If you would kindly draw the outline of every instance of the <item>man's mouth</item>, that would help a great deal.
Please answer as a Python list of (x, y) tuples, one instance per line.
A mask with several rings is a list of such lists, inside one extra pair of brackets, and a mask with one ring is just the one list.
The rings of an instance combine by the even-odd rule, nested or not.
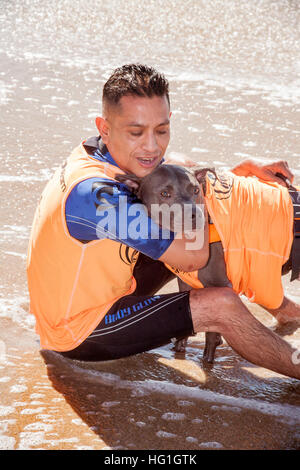
[(140, 165), (145, 168), (150, 168), (156, 165), (158, 158), (159, 157), (139, 157), (137, 159)]

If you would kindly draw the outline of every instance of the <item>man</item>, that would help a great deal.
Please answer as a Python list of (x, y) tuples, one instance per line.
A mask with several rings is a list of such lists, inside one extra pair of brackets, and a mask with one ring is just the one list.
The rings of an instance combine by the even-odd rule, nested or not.
[[(142, 65), (126, 65), (116, 70), (103, 87), (103, 116), (95, 119), (100, 137), (88, 139), (76, 149), (48, 183), (43, 193), (34, 219), (28, 255), (28, 281), (32, 313), (36, 316), (36, 327), (41, 339), (41, 347), (58, 351), (69, 357), (85, 360), (103, 360), (114, 359), (145, 351), (169, 342), (172, 337), (188, 336), (202, 331), (219, 331), (236, 351), (251, 362), (289, 376), (300, 378), (300, 366), (292, 362), (293, 348), (255, 319), (230, 288), (211, 288), (161, 295), (154, 295), (174, 275), (165, 268), (164, 262), (185, 271), (198, 270), (208, 261), (208, 233), (206, 224), (203, 247), (197, 250), (186, 250), (186, 239), (169, 232), (168, 236), (151, 219), (147, 219), (147, 232), (137, 236), (137, 230), (130, 232), (129, 228), (136, 220), (134, 210), (137, 201), (124, 185), (115, 181), (115, 174), (122, 172), (145, 176), (161, 163), (170, 139), (170, 108), (167, 79), (153, 69)], [(261, 167), (248, 160), (234, 169), (236, 173), (276, 179), (277, 171), (289, 179), (293, 176), (283, 162)], [(108, 217), (114, 213), (114, 221)]]

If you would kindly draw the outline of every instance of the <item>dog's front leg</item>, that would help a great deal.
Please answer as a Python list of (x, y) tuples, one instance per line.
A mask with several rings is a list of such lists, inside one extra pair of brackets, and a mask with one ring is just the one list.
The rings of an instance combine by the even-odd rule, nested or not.
[(214, 361), (215, 351), (217, 347), (223, 343), (222, 337), (221, 337), (220, 333), (212, 332), (206, 332), (205, 337), (206, 338), (205, 347), (203, 355), (203, 361), (207, 363), (211, 363), (211, 365)]
[[(220, 334), (216, 332), (206, 332), (205, 337), (205, 347), (203, 355), (203, 361), (212, 364), (214, 361), (215, 351), (218, 345), (222, 344), (222, 338)], [(174, 350), (177, 352), (185, 352), (187, 343), (188, 337), (181, 337), (175, 339), (174, 346)], [(179, 292), (186, 291), (190, 291), (191, 287), (187, 284), (183, 282), (179, 277), (178, 280)]]
[[(185, 352), (187, 343), (188, 337), (179, 337), (181, 338), (176, 338), (174, 345), (174, 350), (177, 352)], [(189, 291), (191, 290), (191, 286), (190, 286), (184, 282), (179, 278), (177, 278), (179, 290), (181, 292), (185, 291)]]

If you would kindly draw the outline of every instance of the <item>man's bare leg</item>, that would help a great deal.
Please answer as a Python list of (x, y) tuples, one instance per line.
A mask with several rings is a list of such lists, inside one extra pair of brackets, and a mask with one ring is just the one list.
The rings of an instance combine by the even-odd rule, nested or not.
[(190, 291), (190, 306), (195, 332), (217, 331), (225, 338), (227, 342), (236, 352), (247, 360), (257, 365), (294, 378), (300, 379), (300, 364), (294, 364), (292, 358), (295, 351), (289, 344), (257, 320), (251, 313), (236, 294), (229, 288), (211, 288), (199, 289)]
[(280, 307), (276, 309), (269, 309), (265, 307), (262, 307), (270, 313), (275, 317), (279, 324), (286, 324), (292, 322), (298, 323), (300, 326), (300, 305), (297, 304), (291, 300), (286, 297), (284, 297), (283, 301)]

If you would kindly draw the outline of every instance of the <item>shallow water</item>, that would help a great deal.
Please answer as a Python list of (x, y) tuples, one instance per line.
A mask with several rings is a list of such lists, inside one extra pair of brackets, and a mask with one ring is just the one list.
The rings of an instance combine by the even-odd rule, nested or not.
[[(185, 153), (201, 163), (227, 168), (249, 156), (269, 160), (280, 158), (287, 159), (300, 184), (299, 120), (300, 86), (300, 15), (299, 2), (290, 0), (226, 0), (220, 1), (200, 0), (174, 1), (100, 0), (57, 1), (0, 0), (0, 115), (2, 148), (0, 158), (0, 245), (2, 265), (0, 288), (1, 347), (3, 351), (3, 371), (10, 367), (8, 358), (16, 347), (20, 358), (27, 351), (38, 352), (33, 316), (28, 315), (28, 299), (25, 270), (27, 244), (34, 211), (42, 189), (53, 171), (80, 141), (95, 133), (94, 117), (101, 112), (100, 96), (103, 84), (113, 69), (120, 64), (139, 61), (153, 65), (165, 73), (170, 80), (172, 113), (172, 135), (169, 152)], [(274, 403), (274, 418), (281, 405), (296, 406), (300, 414), (297, 382), (268, 373), (243, 361), (225, 345), (221, 348), (214, 368), (204, 381), (201, 360), (203, 344), (201, 338), (190, 346), (186, 361), (175, 359), (170, 347), (128, 360), (128, 370), (134, 369), (136, 373), (130, 380), (152, 397), (147, 406), (155, 408), (157, 401), (154, 389), (141, 387), (141, 380), (146, 384), (151, 380), (169, 385), (165, 396), (205, 403), (205, 394), (190, 397), (187, 389), (191, 386), (233, 397), (243, 397), (240, 405), (226, 399), (214, 406), (240, 406), (246, 416), (250, 411), (248, 400), (266, 417), (260, 403)], [(173, 439), (174, 448), (182, 445), (181, 434), (172, 427), (163, 425), (177, 420), (160, 418), (164, 413), (160, 408), (154, 445), (158, 448)], [(189, 448), (201, 448), (201, 442), (217, 442), (227, 449), (236, 441), (228, 435), (223, 443), (214, 438), (213, 433), (207, 441), (196, 435), (186, 436)], [(77, 388), (72, 385), (69, 395), (52, 375), (44, 382), (58, 387), (60, 395), (71, 402)], [(296, 300), (300, 300), (299, 287), (284, 278), (286, 292)], [(250, 306), (254, 313), (271, 327), (273, 321), (257, 307)], [(120, 437), (120, 446), (142, 445), (135, 432), (130, 443)], [(15, 386), (22, 385), (22, 370), (8, 376)], [(297, 445), (290, 436), (281, 442), (268, 441), (270, 446)], [(282, 332), (288, 340), (300, 344), (299, 332)], [(165, 409), (168, 417), (181, 416), (180, 405)], [(8, 435), (7, 445), (22, 447), (25, 442)], [(3, 398), (9, 382), (4, 381), (2, 399), (6, 406), (11, 406), (10, 394)], [(121, 387), (114, 400), (123, 403), (123, 394), (132, 388)], [(135, 407), (130, 411), (135, 422), (143, 421)], [(112, 373), (120, 376), (123, 365), (113, 364)], [(198, 416), (192, 415), (184, 421), (182, 429)], [(69, 365), (73, 382), (77, 384), (75, 369)], [(105, 433), (107, 445), (117, 446), (117, 439), (110, 441)], [(80, 407), (75, 409), (80, 417), (86, 418)], [(287, 429), (295, 429), (294, 424), (286, 423)], [(261, 427), (261, 436), (266, 431), (266, 425)], [(11, 423), (9, 429), (16, 429), (16, 423)], [(207, 416), (212, 420), (210, 407)]]

